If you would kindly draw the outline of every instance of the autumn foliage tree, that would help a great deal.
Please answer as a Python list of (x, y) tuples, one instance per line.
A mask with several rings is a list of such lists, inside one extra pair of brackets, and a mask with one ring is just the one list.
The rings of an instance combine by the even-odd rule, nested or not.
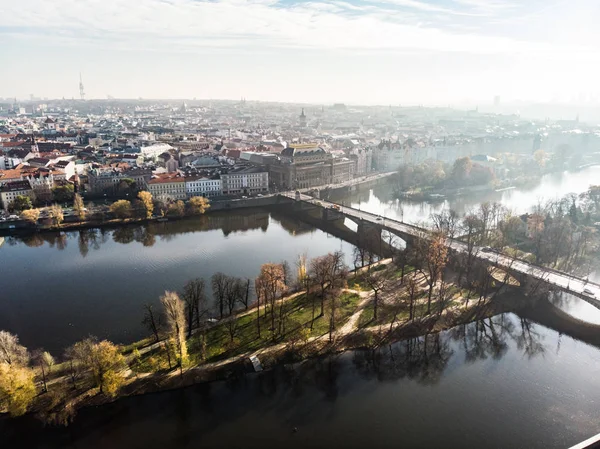
[(19, 416), (25, 413), (36, 395), (36, 390), (34, 380), (34, 372), (30, 368), (20, 365), (10, 365), (6, 363), (0, 362), (0, 406), (6, 409), (11, 416)]
[(153, 198), (151, 193), (147, 191), (140, 191), (137, 196), (140, 201), (144, 211), (145, 211), (145, 218), (150, 219), (153, 213), (154, 207)]
[(207, 198), (199, 196), (194, 197), (190, 198), (187, 205), (189, 215), (201, 215), (205, 213), (208, 208), (210, 208), (209, 200)]
[(122, 219), (129, 218), (132, 213), (132, 209), (130, 201), (126, 200), (120, 200), (115, 202), (111, 205), (109, 209), (112, 214), (117, 218)]
[(86, 216), (86, 212), (85, 207), (82, 196), (78, 193), (76, 193), (74, 197), (73, 207), (79, 220), (82, 221), (84, 220)]
[(93, 382), (99, 389), (100, 393), (115, 397), (124, 380), (121, 372), (125, 366), (124, 358), (118, 348), (112, 343), (105, 340), (99, 341), (94, 337), (90, 337), (74, 345), (74, 351), (79, 359), (78, 362), (84, 367), (91, 372)]
[(39, 209), (30, 209), (23, 211), (20, 216), (21, 218), (22, 219), (32, 224), (36, 224), (39, 218), (40, 214), (40, 213)]
[(188, 363), (188, 356), (187, 345), (185, 337), (186, 326), (185, 311), (185, 307), (184, 303), (180, 298), (178, 294), (174, 292), (166, 291), (160, 299), (163, 306), (169, 333), (169, 339), (174, 346), (176, 351), (178, 364), (180, 368), (180, 374), (183, 374), (183, 367)]

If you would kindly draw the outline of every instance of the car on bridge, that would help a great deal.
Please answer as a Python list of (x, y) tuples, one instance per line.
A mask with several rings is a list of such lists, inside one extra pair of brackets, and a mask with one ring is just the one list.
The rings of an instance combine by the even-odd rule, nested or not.
[(585, 287), (582, 292), (592, 297), (595, 297), (595, 293), (588, 287)]

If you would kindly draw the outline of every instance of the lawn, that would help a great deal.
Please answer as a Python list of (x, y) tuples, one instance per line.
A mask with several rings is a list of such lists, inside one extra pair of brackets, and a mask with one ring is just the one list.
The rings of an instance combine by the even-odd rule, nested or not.
[[(257, 316), (256, 311), (244, 316), (239, 316), (233, 323), (225, 321), (207, 330), (206, 335), (206, 362), (212, 362), (259, 349), (289, 340), (299, 328), (311, 329), (313, 299), (315, 307), (315, 319), (312, 328), (308, 334), (311, 337), (316, 337), (329, 333), (329, 322), (328, 315), (330, 307), (330, 300), (326, 300), (324, 305), (325, 315), (320, 317), (320, 299), (317, 293), (311, 293), (308, 299), (304, 293), (284, 303), (285, 327), (282, 326), (282, 336), (277, 331), (274, 339), (271, 330), (271, 313), (265, 317), (263, 308), (260, 315), (260, 338), (258, 334)], [(133, 369), (138, 372), (151, 372), (168, 369), (168, 361), (165, 350), (161, 349), (150, 354), (144, 355), (135, 363)], [(354, 293), (344, 292), (338, 296), (339, 305), (336, 314), (336, 328), (341, 327), (356, 310), (360, 296)], [(190, 362), (192, 366), (201, 364), (202, 336), (198, 333), (188, 340), (188, 349)], [(279, 304), (276, 304), (276, 318), (279, 315)], [(274, 323), (278, 331), (278, 319)]]

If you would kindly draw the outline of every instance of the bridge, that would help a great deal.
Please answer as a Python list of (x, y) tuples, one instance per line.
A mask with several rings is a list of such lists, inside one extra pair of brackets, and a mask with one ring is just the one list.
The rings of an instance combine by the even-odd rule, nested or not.
[[(482, 248), (477, 248), (473, 255), (476, 259), (502, 269), (518, 278), (535, 280), (544, 282), (554, 287), (579, 297), (596, 307), (600, 309), (600, 284), (595, 283), (560, 271), (530, 263), (524, 260), (507, 256), (492, 250), (486, 251)], [(380, 236), (382, 229), (390, 232), (403, 239), (408, 245), (416, 240), (426, 238), (430, 235), (428, 230), (402, 222), (379, 216), (375, 214), (323, 200), (317, 199), (301, 193), (284, 192), (279, 194), (281, 197), (309, 205), (311, 209), (321, 208), (324, 221), (332, 221), (337, 219), (348, 218), (358, 225), (358, 234), (365, 232), (377, 232)], [(468, 245), (458, 239), (447, 239), (447, 246), (456, 253), (468, 254), (469, 250)]]

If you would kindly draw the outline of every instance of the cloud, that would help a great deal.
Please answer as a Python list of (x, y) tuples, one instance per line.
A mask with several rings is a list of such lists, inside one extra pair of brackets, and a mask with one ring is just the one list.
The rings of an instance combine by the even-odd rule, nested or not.
[(417, 0), (384, 0), (350, 3), (346, 1), (282, 3), (275, 0), (226, 0), (206, 1), (184, 0), (148, 0), (133, 2), (129, 0), (22, 0), (11, 3), (11, 10), (0, 16), (0, 38), (4, 35), (51, 44), (70, 46), (102, 46), (116, 50), (137, 50), (141, 51), (168, 50), (176, 52), (209, 51), (220, 49), (247, 51), (294, 48), (330, 50), (413, 51), (483, 54), (529, 54), (545, 57), (556, 55), (598, 57), (595, 49), (562, 45), (550, 45), (540, 40), (517, 39), (509, 33), (493, 34), (486, 31), (484, 17), (490, 15), (501, 16), (516, 9), (515, 4), (500, 0), (450, 0), (435, 3)]

